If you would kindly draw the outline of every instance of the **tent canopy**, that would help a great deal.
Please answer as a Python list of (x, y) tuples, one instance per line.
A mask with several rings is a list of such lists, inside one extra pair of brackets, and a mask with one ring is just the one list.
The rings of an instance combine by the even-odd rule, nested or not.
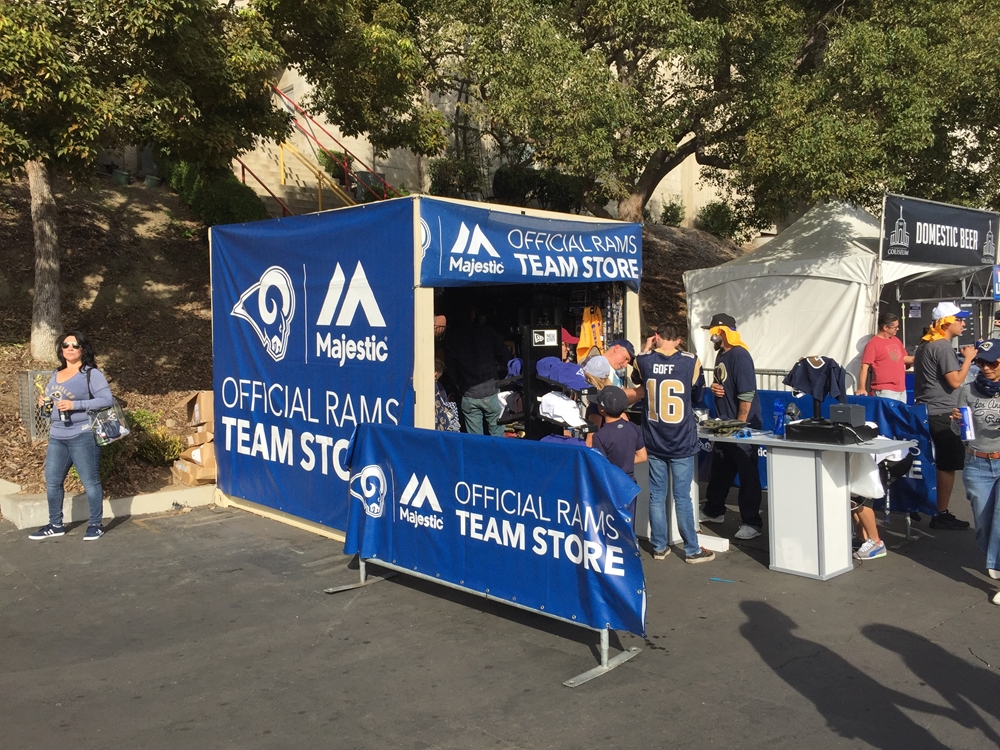
[(801, 357), (813, 355), (830, 356), (857, 376), (863, 347), (874, 331), (881, 286), (918, 274), (970, 272), (969, 268), (946, 265), (888, 262), (879, 263), (880, 223), (864, 210), (842, 203), (829, 203), (810, 210), (772, 241), (736, 260), (715, 267), (689, 271), (684, 274), (691, 347), (707, 366), (714, 362), (714, 348), (703, 328), (715, 313), (728, 313), (735, 318), (742, 337), (753, 356), (758, 370), (788, 370)]

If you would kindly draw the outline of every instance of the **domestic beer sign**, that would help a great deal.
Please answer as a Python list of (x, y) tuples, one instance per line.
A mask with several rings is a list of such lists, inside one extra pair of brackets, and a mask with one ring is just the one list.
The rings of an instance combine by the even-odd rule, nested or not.
[(973, 266), (992, 265), (996, 262), (996, 235), (998, 224), (998, 213), (932, 202), (888, 193), (885, 198), (883, 217), (881, 259), (904, 262)]

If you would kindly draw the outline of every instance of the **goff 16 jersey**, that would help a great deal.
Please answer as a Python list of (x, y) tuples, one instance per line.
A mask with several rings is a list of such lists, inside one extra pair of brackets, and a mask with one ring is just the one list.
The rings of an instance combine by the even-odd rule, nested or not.
[(676, 351), (670, 356), (657, 351), (637, 356), (636, 362), (646, 393), (646, 412), (643, 428), (643, 436), (648, 451), (659, 458), (685, 458), (695, 455), (698, 451), (697, 423), (692, 406), (692, 391), (704, 385), (702, 370), (698, 357), (690, 352)]

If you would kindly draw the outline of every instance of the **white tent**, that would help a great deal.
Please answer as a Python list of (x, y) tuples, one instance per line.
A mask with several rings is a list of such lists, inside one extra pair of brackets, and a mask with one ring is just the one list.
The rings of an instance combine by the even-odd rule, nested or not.
[(803, 356), (820, 355), (832, 357), (857, 377), (864, 344), (874, 332), (881, 286), (915, 275), (947, 270), (970, 270), (948, 265), (878, 262), (880, 231), (879, 221), (867, 212), (840, 202), (814, 207), (772, 241), (738, 259), (715, 267), (689, 271), (684, 274), (690, 332), (689, 344), (707, 367), (715, 358), (708, 331), (702, 329), (715, 313), (727, 313), (736, 319), (739, 331), (753, 356), (757, 370), (787, 371)]

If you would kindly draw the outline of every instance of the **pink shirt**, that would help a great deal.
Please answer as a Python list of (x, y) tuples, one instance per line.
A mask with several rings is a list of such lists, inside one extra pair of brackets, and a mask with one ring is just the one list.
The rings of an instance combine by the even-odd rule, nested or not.
[(900, 340), (894, 336), (886, 339), (876, 335), (867, 342), (862, 357), (862, 364), (868, 364), (872, 371), (870, 391), (885, 390), (901, 392), (905, 391), (905, 366), (904, 359), (906, 352)]

